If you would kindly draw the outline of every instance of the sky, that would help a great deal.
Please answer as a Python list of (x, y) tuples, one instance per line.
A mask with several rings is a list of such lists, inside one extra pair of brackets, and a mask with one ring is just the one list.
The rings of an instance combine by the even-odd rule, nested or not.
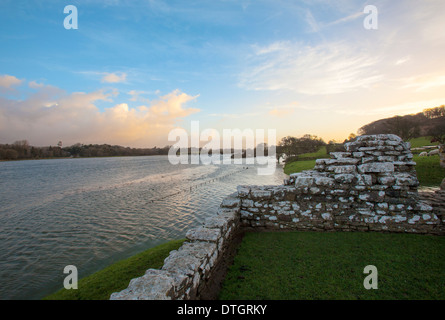
[[(0, 144), (26, 139), (33, 146), (55, 145), (60, 141), (66, 146), (76, 143), (91, 144), (114, 144), (133, 147), (160, 147), (173, 144), (167, 137), (175, 127), (190, 131), (192, 121), (198, 121), (200, 130), (211, 129), (222, 134), (224, 129), (275, 129), (277, 141), (285, 136), (317, 135), (327, 142), (331, 140), (342, 141), (365, 124), (382, 118), (415, 113), (445, 104), (445, 0), (378, 0), (374, 1), (344, 0), (293, 0), (78, 0), (1, 0), (0, 5)], [(77, 29), (66, 29), (63, 21), (74, 12), (63, 13), (68, 4), (77, 7)], [(364, 10), (369, 4), (378, 10), (372, 21), (378, 29), (365, 28), (364, 21), (372, 16)]]

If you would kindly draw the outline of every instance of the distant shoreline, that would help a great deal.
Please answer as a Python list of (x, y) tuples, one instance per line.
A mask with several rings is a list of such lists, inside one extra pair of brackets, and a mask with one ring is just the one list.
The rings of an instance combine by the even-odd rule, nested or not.
[(51, 160), (72, 159), (83, 159), (104, 158), (110, 158), (131, 157), (139, 157), (160, 156), (168, 156), (166, 155), (117, 155), (115, 156), (105, 156), (79, 157), (60, 157), (40, 158), (20, 159), (0, 159), (0, 162), (12, 162), (23, 161), (42, 160)]
[[(0, 159), (0, 162), (11, 162), (26, 161), (30, 161), (35, 160), (33, 161), (42, 160), (51, 160), (72, 159), (86, 159), (107, 158), (113, 158), (134, 157), (142, 157), (163, 156), (168, 156), (167, 154), (163, 155), (164, 154), (155, 154), (151, 155), (127, 155), (105, 156), (99, 156), (83, 157), (79, 156), (75, 157), (58, 157), (40, 158), (18, 159)], [(257, 158), (257, 156), (251, 156), (253, 157), (248, 156), (250, 157), (242, 157), (242, 159), (253, 158)], [(193, 155), (197, 155), (195, 154), (189, 154), (189, 156)]]
[(44, 158), (24, 159), (12, 159), (10, 160), (0, 159), (0, 162), (13, 162), (22, 161), (43, 160), (51, 160), (72, 159), (86, 159), (107, 158), (113, 158), (134, 157), (141, 157), (162, 156), (169, 156), (167, 155), (161, 155), (155, 154), (157, 155), (126, 155), (106, 156), (101, 156), (81, 157), (82, 156), (74, 157), (58, 157)]

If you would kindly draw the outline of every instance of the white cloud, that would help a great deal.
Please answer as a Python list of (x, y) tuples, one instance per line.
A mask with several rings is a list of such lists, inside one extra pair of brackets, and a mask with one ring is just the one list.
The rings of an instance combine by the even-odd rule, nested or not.
[(444, 87), (445, 90), (445, 75), (436, 75), (432, 74), (434, 75), (426, 75), (411, 77), (405, 80), (408, 83), (403, 87), (408, 88), (414, 88), (416, 92), (426, 91), (439, 87)]
[(335, 25), (344, 23), (356, 20), (364, 15), (364, 13), (360, 11), (341, 18), (326, 24), (322, 27), (331, 27)]
[(149, 103), (150, 101), (151, 100), (142, 96), (146, 95), (149, 95), (154, 94), (159, 95), (159, 91), (157, 90), (153, 92), (145, 91), (130, 90), (130, 91), (126, 93), (132, 97), (129, 100), (134, 102), (139, 101), (145, 103)]
[(272, 44), (264, 48), (259, 48), (251, 61), (253, 61), (246, 71), (241, 75), (240, 86), (252, 90), (288, 90), (303, 94), (313, 95), (342, 93), (371, 86), (382, 79), (383, 75), (374, 68), (379, 61), (381, 57), (370, 54), (343, 42), (333, 43), (323, 43), (316, 46), (308, 46), (301, 43), (280, 42)]
[(175, 127), (178, 120), (200, 111), (199, 109), (186, 107), (186, 104), (198, 98), (176, 90), (153, 101), (149, 105), (132, 108), (128, 103), (118, 103), (102, 111), (97, 107), (97, 103), (101, 101), (112, 102), (117, 93), (114, 89), (110, 91), (99, 90), (87, 93), (83, 92), (67, 93), (54, 86), (35, 86), (36, 92), (29, 95), (26, 99), (18, 100), (0, 97), (0, 136), (4, 144), (20, 139), (28, 139), (33, 145), (49, 145), (61, 140), (67, 145), (79, 142), (84, 143), (107, 143), (138, 147), (146, 147), (168, 143), (168, 132)]
[(309, 10), (306, 10), (305, 19), (306, 23), (310, 26), (312, 32), (316, 32), (320, 31), (320, 27), (321, 28), (319, 24), (316, 20), (312, 14), (313, 13)]
[[(293, 100), (298, 100), (311, 107), (311, 100), (317, 105), (325, 99), (328, 105), (350, 105), (353, 109), (373, 102), (375, 106), (385, 105), (390, 99), (399, 105), (404, 100), (420, 101), (430, 98), (439, 98), (438, 91), (444, 87), (445, 62), (443, 55), (445, 44), (443, 33), (445, 22), (440, 12), (445, 6), (445, 2), (432, 0), (420, 5), (416, 2), (407, 0), (403, 5), (380, 1), (376, 2), (380, 16), (378, 30), (365, 30), (360, 20), (363, 15), (362, 8), (356, 6), (344, 11), (335, 10), (334, 2), (329, 2), (328, 6), (333, 10), (332, 16), (340, 17), (329, 21), (329, 15), (317, 15), (321, 20), (317, 21), (310, 10), (306, 10), (305, 22), (318, 32), (317, 36), (301, 38), (299, 41), (279, 40), (252, 47), (252, 51), (246, 55), (244, 68), (238, 76), (238, 85), (246, 90), (274, 91), (281, 95), (286, 94)], [(346, 28), (342, 24), (353, 21), (357, 27)], [(428, 93), (434, 96), (422, 96), (412, 97), (416, 93)], [(321, 5), (320, 1), (315, 2)]]
[[(331, 2), (325, 1), (308, 1), (305, 8), (301, 8), (301, 16), (308, 27), (309, 33), (322, 33), (335, 26), (350, 23), (364, 16), (363, 10), (364, 6), (353, 4), (349, 1), (348, 2), (332, 1)], [(320, 7), (324, 7), (324, 10), (320, 10)], [(317, 19), (314, 15), (313, 12), (316, 13)], [(331, 14), (327, 14), (324, 12), (331, 12)]]
[(74, 71), (74, 73), (85, 75), (91, 78), (95, 79), (100, 78), (101, 83), (119, 83), (126, 82), (128, 74), (125, 72), (111, 72), (91, 71)]
[(22, 82), (23, 81), (19, 79), (14, 76), (8, 75), (0, 75), (0, 87), (8, 89), (12, 88), (14, 86), (20, 85)]
[(120, 72), (122, 73), (105, 73), (101, 81), (101, 82), (106, 83), (118, 83), (125, 82), (126, 80), (127, 75), (128, 74)]
[(415, 114), (425, 109), (430, 108), (436, 107), (444, 104), (445, 99), (444, 101), (443, 97), (438, 99), (422, 100), (393, 105), (387, 105), (376, 108), (366, 110), (358, 108), (354, 110), (348, 109), (340, 109), (335, 111), (336, 113), (345, 115), (368, 116), (379, 118), (391, 117), (396, 115), (400, 115)]
[(28, 85), (29, 85), (30, 88), (37, 89), (44, 87), (44, 84), (42, 83), (38, 83), (35, 81), (30, 81)]
[(408, 57), (403, 57), (405, 58), (398, 59), (395, 63), (395, 65), (401, 65), (409, 61), (411, 59)]

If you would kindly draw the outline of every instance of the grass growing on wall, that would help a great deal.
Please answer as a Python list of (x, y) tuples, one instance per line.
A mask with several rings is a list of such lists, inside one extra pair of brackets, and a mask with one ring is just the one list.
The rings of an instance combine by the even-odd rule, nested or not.
[(164, 259), (169, 255), (170, 251), (178, 249), (185, 240), (175, 240), (147, 250), (141, 253), (127, 259), (118, 262), (85, 278), (79, 280), (77, 290), (72, 289), (70, 290), (62, 289), (55, 293), (44, 298), (44, 300), (108, 300), (111, 294), (127, 288), (131, 279), (139, 277), (143, 275), (148, 268), (157, 269), (163, 266)]
[[(310, 300), (314, 299), (335, 300), (341, 299), (350, 300), (367, 300), (376, 299), (391, 300), (414, 299), (445, 299), (445, 237), (407, 234), (358, 233), (338, 232), (333, 233), (311, 232), (276, 232), (266, 233), (246, 233), (233, 264), (230, 268), (220, 293), (220, 300), (263, 300)], [(363, 283), (365, 278), (364, 269), (367, 265), (374, 265), (378, 271), (377, 290), (365, 290)]]

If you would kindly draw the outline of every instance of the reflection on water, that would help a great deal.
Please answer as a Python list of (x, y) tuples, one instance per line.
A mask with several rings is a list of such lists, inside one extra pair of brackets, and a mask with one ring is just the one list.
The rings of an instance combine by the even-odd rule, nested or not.
[(203, 222), (206, 217), (214, 214), (225, 196), (236, 191), (236, 186), (244, 184), (266, 185), (281, 184), (285, 177), (279, 165), (273, 176), (259, 176), (254, 165), (171, 165), (166, 156), (136, 157), (49, 160), (10, 162), (0, 162), (0, 276), (1, 282), (0, 299), (39, 299), (63, 286), (63, 270), (66, 265), (77, 265), (80, 279), (115, 261), (128, 257), (138, 252), (169, 240), (183, 238), (187, 230)]

